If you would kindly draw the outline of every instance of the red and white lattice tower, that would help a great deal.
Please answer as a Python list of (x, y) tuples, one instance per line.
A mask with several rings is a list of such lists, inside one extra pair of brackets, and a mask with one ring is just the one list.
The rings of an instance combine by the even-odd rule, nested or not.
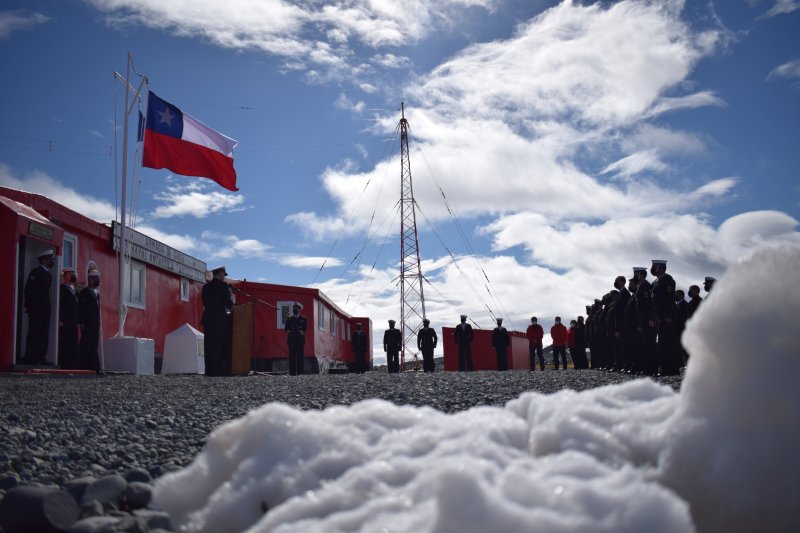
[(408, 123), (404, 116), (404, 105), (401, 101), (400, 139), (401, 157), (401, 198), (400, 202), (401, 224), (400, 248), (401, 253), (400, 270), (401, 296), (401, 319), (400, 326), (402, 341), (400, 359), (402, 370), (408, 354), (410, 360), (417, 351), (417, 334), (425, 317), (425, 309), (416, 220), (408, 144)]

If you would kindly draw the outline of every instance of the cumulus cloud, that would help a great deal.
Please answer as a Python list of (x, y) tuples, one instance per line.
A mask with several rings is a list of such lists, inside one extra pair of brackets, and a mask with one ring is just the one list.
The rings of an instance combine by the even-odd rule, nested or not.
[(75, 211), (94, 220), (102, 222), (110, 222), (116, 218), (116, 210), (114, 205), (107, 201), (86, 194), (80, 193), (71, 188), (64, 185), (56, 179), (41, 171), (33, 171), (23, 176), (16, 176), (8, 166), (0, 163), (0, 185), (43, 195), (53, 199)]
[(6, 39), (16, 32), (34, 27), (48, 22), (51, 18), (39, 13), (29, 13), (23, 10), (11, 10), (9, 11), (0, 11), (0, 40)]
[(174, 183), (168, 186), (161, 192), (155, 194), (154, 199), (163, 203), (152, 211), (151, 216), (156, 219), (189, 216), (202, 219), (213, 213), (227, 213), (244, 210), (245, 197), (240, 194), (223, 193), (216, 190), (209, 191), (210, 186), (199, 180), (193, 180), (188, 182)]

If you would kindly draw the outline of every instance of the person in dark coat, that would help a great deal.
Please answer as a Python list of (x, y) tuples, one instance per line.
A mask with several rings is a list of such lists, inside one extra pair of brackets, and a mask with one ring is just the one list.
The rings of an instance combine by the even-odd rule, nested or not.
[(395, 328), (395, 320), (389, 320), (389, 329), (385, 330), (383, 341), (384, 350), (387, 356), (388, 373), (399, 373), (400, 369), (399, 358), (402, 342), (401, 331)]
[(418, 331), (417, 340), (418, 349), (422, 352), (423, 358), (423, 370), (426, 372), (434, 372), (435, 366), (433, 355), (438, 342), (438, 338), (436, 332), (433, 328), (429, 327), (430, 322), (427, 318), (423, 320), (423, 327)]
[(458, 348), (459, 366), (459, 371), (473, 371), (473, 365), (471, 347), (473, 339), (473, 331), (471, 325), (466, 322), (468, 316), (462, 314), (460, 317), (460, 322), (456, 327), (453, 333), (454, 340)]
[(227, 274), (225, 267), (221, 266), (212, 270), (212, 279), (203, 286), (201, 294), (204, 308), (201, 323), (204, 329), (204, 351), (205, 375), (212, 376), (227, 375), (230, 371), (225, 355), (227, 323), (227, 317), (233, 307), (233, 299), (230, 285), (224, 281)]
[(285, 325), (285, 329), (287, 336), (287, 342), (289, 353), (289, 371), (290, 375), (300, 375), (304, 374), (305, 365), (304, 350), (305, 336), (307, 329), (307, 321), (306, 317), (300, 314), (302, 306), (298, 301), (293, 304), (293, 314), (287, 318)]
[(592, 354), (592, 369), (604, 370), (606, 366), (605, 339), (604, 305), (607, 301), (607, 294), (600, 299), (595, 299), (592, 316), (593, 329)]
[(593, 340), (594, 329), (593, 316), (592, 318), (593, 308), (592, 304), (585, 306), (587, 316), (585, 322), (586, 345), (589, 351), (589, 359), (587, 359), (588, 368), (594, 368), (592, 361), (594, 358), (592, 352), (594, 349), (594, 338)]
[(79, 309), (78, 320), (80, 331), (80, 339), (78, 347), (80, 366), (85, 369), (95, 370), (99, 374), (102, 370), (99, 352), (100, 334), (101, 330), (100, 279), (100, 271), (93, 267), (87, 274), (87, 286), (81, 290), (78, 296)]
[(677, 313), (677, 308), (675, 304), (675, 281), (666, 271), (666, 260), (652, 260), (651, 274), (658, 277), (652, 286), (653, 304), (657, 324), (658, 344), (658, 360), (662, 375), (678, 375), (680, 366), (678, 362)]
[(535, 316), (531, 318), (531, 324), (527, 327), (526, 336), (529, 342), (529, 356), (530, 360), (529, 365), (529, 371), (535, 371), (535, 358), (538, 357), (541, 371), (545, 371), (542, 342), (544, 332), (542, 326), (538, 324), (538, 320)]
[(640, 336), (638, 330), (638, 322), (636, 308), (636, 300), (635, 295), (638, 288), (639, 281), (637, 277), (633, 277), (628, 280), (628, 287), (631, 297), (626, 305), (623, 318), (625, 335), (626, 353), (627, 358), (625, 362), (626, 372), (630, 374), (638, 373), (642, 372), (642, 366), (640, 340)]
[(363, 373), (367, 371), (366, 355), (368, 348), (368, 341), (366, 333), (362, 329), (362, 323), (356, 323), (356, 330), (351, 337), (351, 348), (354, 354), (355, 360), (355, 373)]
[(688, 302), (687, 315), (687, 320), (692, 317), (697, 310), (699, 306), (703, 299), (700, 296), (700, 289), (698, 285), (693, 285), (689, 287), (688, 294), (690, 301)]
[(586, 353), (586, 330), (583, 316), (578, 316), (577, 319), (576, 325), (573, 331), (573, 346), (571, 349), (571, 353), (574, 367), (577, 369), (589, 369)]
[(498, 371), (506, 371), (508, 368), (508, 348), (510, 344), (510, 338), (507, 329), (502, 326), (503, 318), (497, 318), (497, 326), (493, 331), (491, 341), (496, 353)]
[(49, 345), (51, 310), (51, 295), (52, 275), (50, 271), (54, 265), (54, 253), (51, 249), (38, 256), (38, 265), (29, 274), (24, 287), (24, 307), (28, 317), (28, 327), (26, 340), (25, 363), (30, 364), (49, 364), (46, 358)]
[(614, 282), (614, 287), (619, 292), (614, 303), (613, 322), (613, 331), (612, 344), (614, 356), (614, 361), (611, 371), (624, 372), (628, 370), (626, 362), (628, 359), (626, 339), (625, 340), (624, 316), (627, 305), (631, 298), (631, 294), (626, 287), (626, 278), (623, 276), (618, 276)]
[(652, 299), (652, 286), (646, 278), (648, 274), (645, 267), (634, 267), (634, 275), (639, 281), (635, 296), (637, 317), (637, 328), (639, 335), (639, 344), (641, 356), (642, 372), (653, 377), (658, 371), (658, 365), (656, 352), (657, 348), (656, 339), (657, 332)]
[(78, 296), (75, 285), (77, 280), (74, 268), (64, 268), (62, 282), (60, 286), (59, 313), (59, 335), (58, 360), (61, 367), (67, 369), (79, 369), (78, 358), (78, 319), (79, 309)]

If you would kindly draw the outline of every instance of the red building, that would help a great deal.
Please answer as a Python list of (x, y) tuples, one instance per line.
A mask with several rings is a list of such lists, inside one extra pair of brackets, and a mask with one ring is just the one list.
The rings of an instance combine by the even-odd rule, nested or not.
[[(361, 323), (364, 331), (371, 335), (371, 320), (366, 317), (352, 317), (340, 309), (323, 293), (317, 289), (244, 281), (232, 281), (237, 304), (253, 302), (252, 369), (265, 371), (288, 370), (288, 345), (284, 328), (286, 319), (291, 315), (293, 303), (298, 302), (303, 306), (301, 314), (306, 317), (308, 326), (305, 345), (306, 371), (325, 371), (332, 366), (346, 365), (350, 367), (355, 361), (350, 344), (351, 332), (355, 331), (356, 324)], [(372, 367), (372, 346), (370, 337), (367, 358), (368, 367)]]
[[(38, 265), (38, 255), (51, 248), (56, 254), (56, 266), (52, 269), (51, 306), (53, 312), (50, 327), (47, 361), (58, 366), (58, 288), (63, 267), (76, 268), (79, 288), (87, 284), (87, 266), (92, 260), (101, 271), (101, 315), (103, 340), (112, 337), (118, 332), (119, 285), (118, 226), (98, 223), (42, 195), (0, 187), (0, 220), (3, 230), (0, 234), (0, 263), (5, 274), (0, 280), (0, 371), (10, 371), (24, 355), (28, 319), (23, 307), (23, 290), (29, 272)], [(206, 264), (143, 234), (128, 229), (128, 249), (131, 257), (127, 280), (125, 336), (155, 339), (155, 357), (163, 353), (165, 335), (187, 323), (199, 330), (202, 313), (201, 289), (207, 278)], [(252, 302), (255, 297), (252, 344), (254, 369), (281, 369), (288, 355), (283, 323), (294, 301), (300, 302), (308, 319), (306, 351), (309, 366), (324, 369), (338, 362), (346, 364), (353, 361), (349, 339), (356, 322), (361, 322), (369, 335), (371, 331), (369, 318), (352, 318), (316, 289), (233, 281), (233, 285), (238, 288), (237, 303)]]
[[(472, 346), (473, 370), (497, 370), (497, 359), (495, 351), (491, 343), (492, 330), (473, 329), (474, 336)], [(509, 370), (520, 369), (529, 369), (529, 358), (528, 341), (524, 333), (515, 331), (508, 331), (511, 338), (511, 345), (507, 352)], [(444, 370), (449, 371), (459, 371), (458, 351), (453, 334), (456, 328), (450, 327), (442, 327), (442, 343), (444, 354)]]

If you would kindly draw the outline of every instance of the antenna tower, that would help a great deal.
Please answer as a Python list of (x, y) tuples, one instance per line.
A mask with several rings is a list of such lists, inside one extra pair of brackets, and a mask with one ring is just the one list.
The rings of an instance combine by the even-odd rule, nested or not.
[(400, 360), (401, 369), (404, 368), (407, 354), (411, 355), (417, 353), (416, 337), (425, 316), (425, 309), (416, 220), (408, 144), (408, 122), (404, 116), (404, 103), (401, 102), (400, 138), (401, 158), (401, 199), (400, 203), (401, 223), (400, 250), (401, 254), (400, 269), (401, 297), (401, 322), (400, 326), (402, 341)]

